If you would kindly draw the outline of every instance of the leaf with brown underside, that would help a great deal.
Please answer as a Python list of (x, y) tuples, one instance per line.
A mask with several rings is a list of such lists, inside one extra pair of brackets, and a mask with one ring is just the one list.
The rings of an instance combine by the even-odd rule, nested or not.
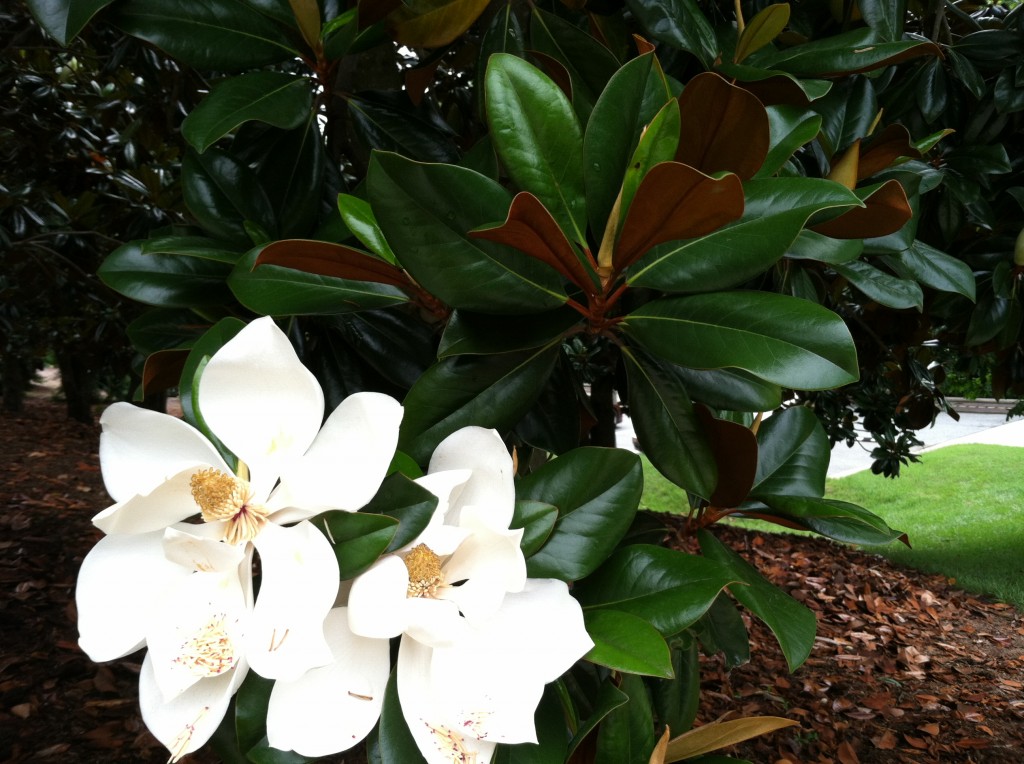
[(639, 35), (633, 34), (633, 39), (636, 45), (638, 51), (638, 55), (643, 55), (655, 51), (655, 46), (646, 39)]
[(812, 227), (815, 232), (837, 239), (858, 239), (885, 236), (896, 232), (911, 219), (913, 213), (902, 185), (894, 178), (882, 184), (872, 193), (863, 199), (866, 206), (849, 210), (833, 220)]
[(861, 140), (857, 139), (847, 149), (839, 159), (833, 161), (827, 178), (836, 182), (851, 190), (855, 189), (858, 178), (860, 162)]
[(404, 271), (386, 262), (368, 254), (342, 245), (324, 241), (292, 239), (273, 242), (265, 247), (256, 259), (253, 268), (263, 265), (276, 265), (314, 274), (350, 280), (387, 284), (401, 288), (409, 288), (410, 282)]
[(665, 762), (674, 762), (694, 757), (790, 726), (799, 726), (795, 720), (778, 717), (765, 716), (741, 718), (722, 722), (712, 722), (693, 729), (670, 741)]
[(732, 85), (715, 73), (707, 72), (694, 77), (686, 86), (679, 98), (681, 117), (680, 141), (675, 160), (710, 174), (724, 171), (734, 173), (744, 180), (752, 178), (763, 164), (769, 149), (770, 132), (767, 112), (757, 97), (745, 89)]
[(695, 405), (694, 410), (711, 447), (718, 470), (718, 482), (710, 500), (712, 506), (723, 509), (736, 507), (746, 500), (755, 480), (758, 460), (758, 445), (756, 437), (750, 429), (734, 422), (717, 418), (704, 405)]
[(861, 147), (858, 180), (870, 177), (892, 165), (895, 160), (901, 157), (914, 158), (921, 158), (921, 153), (913, 144), (910, 134), (904, 126), (899, 124), (891, 124), (871, 138)]
[(147, 357), (144, 365), (142, 377), (142, 388), (145, 395), (156, 393), (169, 388), (177, 387), (189, 353), (189, 349), (166, 349), (154, 352)]
[(744, 198), (742, 184), (736, 175), (730, 174), (718, 179), (712, 178), (690, 166), (676, 162), (664, 162), (653, 166), (642, 181), (633, 199), (622, 228), (614, 259), (615, 268), (620, 272), (655, 245), (668, 241), (693, 238), (705, 235), (743, 216)]
[(468, 235), (511, 246), (547, 264), (589, 294), (593, 294), (598, 283), (595, 275), (578, 257), (575, 250), (551, 214), (539, 199), (529, 192), (520, 192), (513, 200), (506, 220), (501, 226), (471, 231)]

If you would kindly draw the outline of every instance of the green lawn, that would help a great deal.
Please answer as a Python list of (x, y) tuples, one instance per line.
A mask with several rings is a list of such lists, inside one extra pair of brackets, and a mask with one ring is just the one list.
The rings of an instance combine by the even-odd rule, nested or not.
[[(946, 576), (966, 590), (988, 594), (1024, 609), (1024, 449), (1009, 446), (959, 445), (925, 453), (919, 463), (904, 468), (897, 480), (881, 478), (867, 471), (827, 481), (826, 496), (861, 505), (882, 517), (891, 526), (909, 534), (912, 550), (899, 543), (869, 549), (909, 567)], [(683, 511), (685, 504), (680, 491), (662, 478), (645, 460), (644, 506), (663, 511)], [(762, 530), (781, 531), (776, 525), (749, 522)]]

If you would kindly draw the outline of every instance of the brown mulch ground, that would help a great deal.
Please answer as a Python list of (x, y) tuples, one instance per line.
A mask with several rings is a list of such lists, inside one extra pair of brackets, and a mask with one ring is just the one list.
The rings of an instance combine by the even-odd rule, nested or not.
[[(703, 677), (702, 719), (711, 720), (727, 712), (791, 717), (801, 724), (733, 752), (754, 762), (806, 764), (993, 762), (1024, 762), (1024, 620), (1015, 609), (952, 589), (943, 578), (896, 569), (885, 561), (820, 540), (765, 536), (726, 528), (719, 536), (820, 615), (818, 640), (809, 661), (791, 676), (771, 633), (758, 623), (751, 624), (753, 662), (727, 673), (715, 658), (708, 659)], [(20, 416), (0, 420), (0, 762), (165, 762), (167, 753), (146, 731), (137, 713), (138, 656), (102, 665), (92, 664), (76, 646), (74, 586), (81, 559), (100, 536), (88, 520), (107, 503), (96, 454), (99, 429), (66, 421), (62, 406), (44, 397), (34, 397)]]

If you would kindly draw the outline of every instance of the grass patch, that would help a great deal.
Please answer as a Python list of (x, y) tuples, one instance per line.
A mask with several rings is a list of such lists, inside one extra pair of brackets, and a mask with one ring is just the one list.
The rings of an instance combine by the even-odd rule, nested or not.
[[(921, 462), (904, 469), (897, 480), (885, 479), (867, 471), (827, 481), (826, 496), (858, 504), (881, 516), (889, 525), (909, 534), (912, 550), (899, 543), (867, 548), (905, 566), (954, 579), (959, 588), (990, 595), (1024, 609), (1024, 483), (1021, 479), (1024, 451), (1016, 447), (972, 444), (947, 447), (923, 454)], [(682, 512), (686, 507), (682, 492), (659, 475), (645, 459), (644, 506), (661, 511)], [(774, 533), (784, 530), (775, 525), (745, 520), (743, 525)]]

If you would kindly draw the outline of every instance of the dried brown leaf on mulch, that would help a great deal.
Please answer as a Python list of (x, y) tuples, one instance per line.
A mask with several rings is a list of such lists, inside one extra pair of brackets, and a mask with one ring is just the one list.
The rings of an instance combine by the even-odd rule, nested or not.
[[(772, 635), (757, 622), (750, 622), (754, 662), (728, 672), (714, 656), (704, 661), (702, 721), (726, 714), (789, 716), (801, 724), (733, 751), (755, 762), (867, 764), (898, 762), (1024, 762), (1024, 621), (1014, 609), (954, 590), (942, 578), (895, 569), (886, 561), (820, 540), (751, 534), (723, 528), (719, 535), (779, 585), (818, 612), (819, 626), (817, 644), (808, 662), (791, 676)], [(81, 560), (101, 534), (90, 524), (91, 515), (108, 504), (97, 458), (98, 428), (67, 422), (61, 404), (38, 397), (29, 400), (22, 415), (0, 419), (0, 623), (4, 624), (0, 655), (0, 762), (166, 762), (167, 752), (148, 734), (139, 717), (136, 692), (140, 655), (100, 665), (91, 662), (76, 646), (74, 587)], [(209, 755), (189, 757), (194, 762), (213, 761)]]

